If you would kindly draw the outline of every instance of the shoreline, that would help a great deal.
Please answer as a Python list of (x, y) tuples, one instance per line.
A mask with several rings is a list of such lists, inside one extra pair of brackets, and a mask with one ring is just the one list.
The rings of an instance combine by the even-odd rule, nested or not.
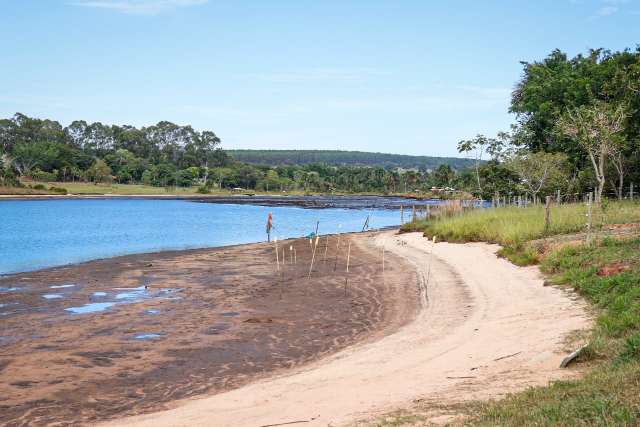
[(432, 408), (426, 421), (441, 424), (453, 420), (457, 415), (455, 405), (476, 400), (499, 399), (507, 394), (560, 379), (578, 378), (582, 372), (575, 369), (559, 369), (560, 361), (576, 347), (567, 345), (567, 338), (578, 331), (590, 330), (592, 323), (587, 304), (572, 292), (543, 285), (543, 279), (537, 267), (518, 267), (496, 256), (499, 246), (483, 243), (458, 244), (440, 243), (433, 246), (417, 232), (404, 234), (382, 233), (375, 238), (377, 246), (384, 244), (390, 252), (409, 262), (424, 285), (426, 303), (414, 319), (394, 332), (376, 340), (353, 345), (303, 368), (254, 382), (235, 390), (207, 397), (173, 402), (171, 409), (152, 414), (123, 418), (103, 424), (107, 426), (156, 427), (181, 425), (249, 427), (288, 424), (295, 420), (309, 426), (358, 425), (395, 410), (409, 408), (417, 402)]
[[(188, 255), (195, 252), (213, 250), (236, 249), (244, 246), (264, 244), (270, 244), (266, 240), (226, 245), (171, 249), (119, 254), (97, 258), (71, 262), (64, 264), (43, 267), (32, 270), (26, 270), (4, 273), (0, 273), (0, 284), (4, 280), (9, 280), (13, 276), (44, 272), (48, 272), (55, 273), (56, 271), (63, 270), (75, 267), (80, 267), (94, 262), (107, 261), (113, 260), (114, 262), (121, 258), (143, 256), (160, 256), (165, 255), (172, 256)], [(365, 231), (334, 233), (320, 235), (323, 238), (328, 237), (333, 238), (336, 236), (354, 235), (370, 233), (377, 233), (392, 230), (398, 230), (400, 226), (389, 226)], [(306, 239), (306, 237), (289, 237), (282, 241), (289, 241), (301, 239)]]
[[(397, 264), (386, 269), (396, 277), (383, 283), (377, 279), (380, 273), (379, 254), (369, 242), (378, 233), (353, 233), (330, 237), (327, 258), (319, 257), (310, 280), (307, 276), (311, 254), (307, 239), (290, 239), (279, 244), (296, 247), (297, 265), (289, 258), (284, 266), (284, 281), (279, 278), (274, 263), (273, 244), (258, 243), (219, 248), (129, 255), (16, 275), (0, 280), (0, 287), (13, 282), (21, 290), (14, 292), (0, 292), (0, 312), (12, 311), (1, 318), (0, 337), (3, 353), (0, 357), (0, 423), (42, 425), (53, 422), (85, 424), (166, 409), (177, 400), (229, 391), (260, 379), (305, 366), (349, 346), (383, 337), (410, 321), (417, 311), (411, 288), (396, 292), (401, 282), (416, 280), (413, 271), (389, 253), (388, 258)], [(352, 242), (348, 296), (344, 298), (344, 253), (347, 241)], [(74, 314), (64, 311), (71, 306), (79, 307), (104, 303), (112, 304), (104, 310), (89, 314)], [(334, 251), (338, 238), (342, 241), (340, 253)], [(54, 299), (45, 299), (43, 295), (61, 295)]]
[(402, 206), (408, 207), (412, 205), (421, 206), (434, 206), (446, 200), (432, 198), (424, 199), (406, 196), (386, 195), (311, 195), (307, 196), (291, 195), (203, 195), (199, 194), (187, 195), (141, 195), (95, 194), (77, 194), (57, 195), (53, 194), (43, 195), (35, 194), (33, 195), (0, 195), (0, 202), (5, 201), (61, 200), (180, 200), (204, 203), (235, 204), (241, 204), (265, 206), (287, 206), (314, 209), (340, 208), (351, 209), (398, 209)]

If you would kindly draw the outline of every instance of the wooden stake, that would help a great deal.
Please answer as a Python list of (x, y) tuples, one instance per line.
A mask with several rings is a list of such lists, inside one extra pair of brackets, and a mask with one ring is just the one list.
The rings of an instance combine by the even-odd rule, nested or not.
[(340, 244), (341, 234), (338, 234), (335, 259), (334, 263), (334, 267), (333, 271), (335, 272), (337, 268), (337, 263), (340, 246)]
[(323, 263), (327, 264), (326, 263), (327, 259), (327, 255), (329, 242), (329, 237), (327, 234), (325, 241), (325, 250), (324, 252)]
[(319, 236), (316, 236), (315, 243), (312, 254), (312, 258), (308, 275), (309, 280), (310, 279), (313, 266), (315, 258), (315, 255), (319, 240)]
[(545, 218), (544, 229), (546, 234), (549, 230), (550, 226), (550, 216), (551, 200), (551, 196), (546, 196), (545, 203)]
[(344, 288), (344, 294), (345, 298), (347, 296), (348, 278), (349, 269), (350, 257), (350, 253), (351, 241), (349, 241), (347, 256), (346, 267), (345, 283)]
[(280, 269), (279, 260), (279, 254), (277, 242), (277, 238), (275, 238), (274, 240), (275, 246), (276, 256), (277, 268), (278, 273)]
[(588, 195), (587, 210), (587, 244), (591, 244), (592, 215), (593, 193), (594, 192), (590, 192)]
[(402, 204), (400, 207), (400, 213), (401, 225), (405, 224), (404, 223), (404, 209)]

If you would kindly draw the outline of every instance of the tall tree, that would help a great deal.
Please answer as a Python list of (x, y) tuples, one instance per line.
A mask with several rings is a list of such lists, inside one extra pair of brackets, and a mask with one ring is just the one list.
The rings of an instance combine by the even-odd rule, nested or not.
[(591, 162), (597, 182), (596, 202), (601, 202), (606, 180), (606, 171), (607, 159), (621, 149), (619, 134), (624, 131), (624, 124), (627, 114), (625, 106), (621, 105), (613, 105), (597, 100), (593, 105), (583, 106), (569, 110), (558, 122), (559, 129), (565, 134), (578, 142), (587, 153)]

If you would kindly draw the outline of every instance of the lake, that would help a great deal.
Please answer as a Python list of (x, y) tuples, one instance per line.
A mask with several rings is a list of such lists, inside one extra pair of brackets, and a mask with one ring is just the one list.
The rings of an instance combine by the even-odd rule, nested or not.
[(400, 224), (399, 210), (379, 209), (305, 209), (297, 207), (277, 207), (229, 204), (199, 203), (181, 200), (142, 200), (138, 199), (96, 200), (63, 200), (0, 201), (0, 275), (21, 272), (121, 255), (169, 250), (212, 247), (266, 241), (265, 227), (268, 213), (273, 212), (274, 229), (272, 234), (280, 239), (303, 236), (315, 231), (316, 221), (320, 221), (319, 234), (361, 231), (367, 215), (371, 215), (369, 223), (372, 228), (381, 228)]

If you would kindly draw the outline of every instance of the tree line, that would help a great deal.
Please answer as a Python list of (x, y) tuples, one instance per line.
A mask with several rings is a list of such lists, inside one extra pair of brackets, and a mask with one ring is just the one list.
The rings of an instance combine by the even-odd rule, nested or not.
[(195, 131), (191, 126), (182, 126), (166, 121), (146, 127), (107, 125), (79, 120), (64, 128), (58, 121), (30, 117), (17, 112), (12, 118), (0, 120), (0, 185), (20, 185), (31, 180), (49, 182), (138, 183), (162, 187), (182, 187), (199, 186), (199, 191), (205, 193), (215, 189), (241, 189), (262, 191), (363, 192), (389, 193), (425, 191), (432, 186), (444, 186), (452, 184), (457, 171), (447, 164), (440, 165), (436, 171), (362, 166), (333, 166), (324, 162), (295, 165), (272, 166), (248, 164), (236, 160), (220, 147), (221, 141), (213, 131)]
[[(473, 188), (467, 188), (476, 194), (487, 198), (498, 192), (503, 195), (528, 193), (533, 199), (558, 192), (568, 195), (593, 191), (597, 203), (606, 195), (624, 198), (630, 182), (640, 182), (640, 47), (616, 52), (599, 49), (570, 58), (557, 49), (541, 61), (523, 62), (523, 74), (512, 93), (510, 111), (516, 114), (516, 122), (508, 132), (500, 132), (494, 137), (479, 136), (458, 142), (458, 152), (470, 155), (475, 161), (474, 169), (475, 177)], [(480, 161), (485, 156), (489, 159), (484, 164)]]
[(363, 166), (382, 167), (386, 169), (401, 169), (432, 170), (443, 164), (448, 165), (457, 170), (467, 169), (473, 162), (466, 158), (446, 157), (419, 156), (370, 152), (335, 150), (263, 150), (233, 149), (228, 151), (235, 159), (242, 162), (271, 166), (317, 164), (325, 164), (333, 166)]

